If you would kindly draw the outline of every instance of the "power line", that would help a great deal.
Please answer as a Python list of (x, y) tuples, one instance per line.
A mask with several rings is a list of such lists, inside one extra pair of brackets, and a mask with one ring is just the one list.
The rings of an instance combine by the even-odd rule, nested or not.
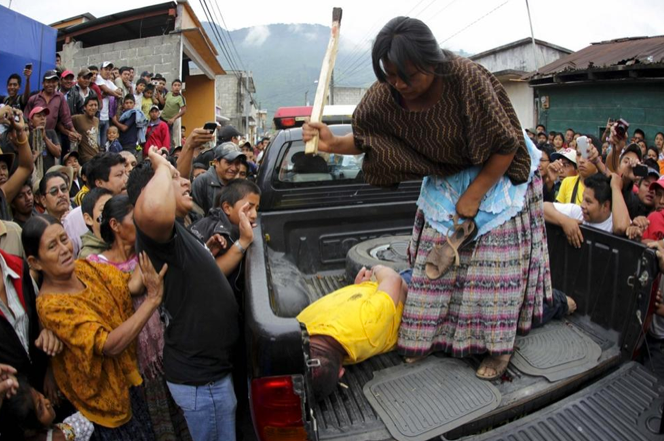
[(442, 44), (446, 42), (475, 24), (488, 16), (509, 2), (511, 0), (506, 0), (501, 4), (480, 17), (452, 35), (444, 40), (439, 42), (439, 43), (442, 47)]
[(237, 73), (238, 70), (235, 66), (232, 59), (227, 51), (226, 46), (217, 28), (217, 24), (211, 14), (206, 1), (204, 0), (199, 0), (199, 4), (200, 3), (207, 20), (211, 25), (213, 35), (217, 41), (219, 49), (221, 50), (228, 64), (234, 72), (234, 74), (238, 80), (241, 80)]

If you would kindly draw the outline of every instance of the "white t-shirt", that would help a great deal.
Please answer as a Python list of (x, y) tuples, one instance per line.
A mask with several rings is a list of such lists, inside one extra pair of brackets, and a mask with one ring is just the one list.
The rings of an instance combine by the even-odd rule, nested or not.
[[(102, 107), (100, 110), (100, 118), (99, 116), (100, 121), (109, 121), (109, 97), (104, 97), (102, 101), (103, 103)], [(109, 90), (113, 91), (117, 90), (117, 87), (112, 81), (103, 79), (99, 74), (96, 80), (96, 84), (100, 86), (105, 85)]]
[(568, 203), (553, 203), (554, 207), (560, 212), (568, 217), (578, 220), (582, 221), (583, 225), (589, 226), (606, 232), (613, 233), (613, 228), (612, 213), (605, 221), (598, 223), (594, 223), (586, 222), (583, 217), (583, 213), (581, 208), (579, 205)]

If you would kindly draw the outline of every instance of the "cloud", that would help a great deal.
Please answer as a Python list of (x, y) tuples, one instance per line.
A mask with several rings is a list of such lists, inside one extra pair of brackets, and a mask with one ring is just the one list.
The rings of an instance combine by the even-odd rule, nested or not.
[(268, 26), (263, 25), (251, 28), (244, 40), (244, 45), (253, 46), (261, 46), (267, 39), (270, 35), (270, 31)]

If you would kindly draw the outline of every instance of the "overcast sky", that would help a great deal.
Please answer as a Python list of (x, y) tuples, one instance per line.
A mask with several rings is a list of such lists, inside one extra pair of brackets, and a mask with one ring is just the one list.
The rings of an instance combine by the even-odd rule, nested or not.
[[(219, 7), (229, 28), (234, 29), (274, 23), (311, 23), (330, 24), (332, 7), (337, 6), (344, 8), (341, 32), (342, 44), (352, 48), (358, 45), (367, 45), (384, 23), (395, 16), (406, 15), (419, 18), (427, 23), (443, 46), (450, 49), (478, 53), (529, 36), (530, 31), (525, 0), (306, 0), (283, 0), (219, 1)], [(594, 42), (624, 37), (664, 35), (664, 0), (529, 0), (535, 37), (572, 50), (578, 50)], [(113, 1), (67, 0), (60, 2), (52, 0), (11, 0), (11, 9), (47, 24), (66, 18), (87, 12), (99, 17), (123, 10), (161, 3), (157, 0), (117, 0)], [(200, 20), (204, 22), (205, 16), (199, 0), (190, 1)], [(10, 0), (0, 0), (0, 5), (9, 6)]]

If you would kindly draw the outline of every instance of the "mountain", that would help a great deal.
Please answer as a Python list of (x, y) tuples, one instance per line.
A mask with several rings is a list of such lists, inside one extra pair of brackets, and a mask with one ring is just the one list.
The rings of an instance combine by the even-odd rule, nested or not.
[[(329, 41), (330, 27), (316, 24), (275, 24), (245, 28), (230, 31), (231, 40), (240, 56), (241, 64), (229, 41), (227, 31), (214, 24), (203, 22), (203, 27), (219, 52), (219, 61), (226, 71), (232, 69), (224, 55), (224, 48), (219, 46), (217, 34), (220, 36), (227, 49), (232, 52), (238, 69), (252, 71), (256, 88), (255, 99), (262, 109), (267, 109), (269, 120), (278, 107), (304, 105), (307, 90), (309, 103), (313, 103), (315, 94), (322, 61)], [(370, 42), (363, 42), (363, 46), (354, 41), (345, 41), (342, 33), (335, 69), (335, 85), (340, 86), (368, 87), (375, 80), (370, 57)]]

